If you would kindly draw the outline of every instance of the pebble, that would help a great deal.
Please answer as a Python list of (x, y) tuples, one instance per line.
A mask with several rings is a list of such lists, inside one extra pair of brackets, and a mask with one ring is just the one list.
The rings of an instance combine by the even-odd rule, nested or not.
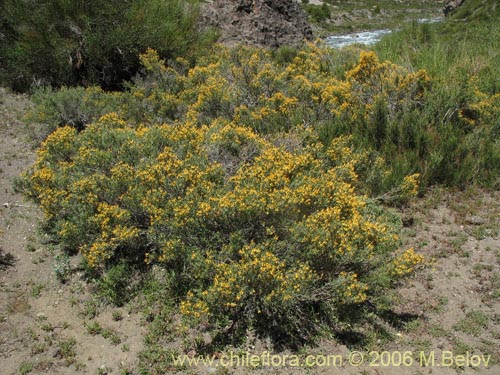
[(467, 224), (476, 225), (481, 225), (486, 223), (485, 219), (475, 215), (470, 215), (472, 216), (468, 216), (464, 219)]

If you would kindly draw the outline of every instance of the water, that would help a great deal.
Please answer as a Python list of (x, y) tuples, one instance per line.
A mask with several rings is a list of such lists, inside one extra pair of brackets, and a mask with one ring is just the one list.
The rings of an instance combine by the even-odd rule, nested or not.
[(335, 35), (327, 37), (325, 40), (326, 45), (333, 48), (341, 48), (353, 44), (361, 44), (370, 45), (374, 44), (380, 40), (384, 35), (390, 34), (393, 30), (385, 29), (377, 30), (353, 33), (342, 35)]
[(443, 17), (435, 17), (433, 18), (426, 18), (418, 19), (417, 22), (420, 23), (436, 23), (441, 22), (443, 21)]
[[(391, 33), (395, 30), (385, 29), (378, 30), (374, 30), (370, 31), (358, 32), (348, 34), (340, 35), (335, 35), (325, 38), (325, 42), (327, 46), (334, 48), (341, 48), (349, 45), (356, 44), (372, 45), (380, 41), (383, 36)], [(417, 22), (420, 23), (434, 23), (443, 21), (441, 17), (435, 17), (437, 18), (423, 19), (418, 19)]]

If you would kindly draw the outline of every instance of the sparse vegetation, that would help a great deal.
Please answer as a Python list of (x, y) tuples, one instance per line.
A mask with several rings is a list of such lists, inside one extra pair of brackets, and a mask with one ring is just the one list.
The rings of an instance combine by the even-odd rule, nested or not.
[(303, 7), (312, 19), (314, 21), (319, 23), (324, 21), (330, 18), (331, 16), (331, 11), (327, 3), (323, 1), (322, 5), (318, 5), (308, 4), (307, 3), (303, 4)]
[(101, 333), (102, 329), (102, 328), (99, 323), (95, 321), (92, 321), (86, 324), (86, 328), (87, 332), (91, 335), (97, 335)]
[(486, 314), (480, 311), (471, 311), (465, 315), (467, 316), (454, 326), (454, 329), (470, 334), (477, 336), (485, 329), (487, 328), (489, 319)]
[(114, 312), (113, 310), (112, 317), (114, 321), (119, 321), (123, 319), (123, 316), (121, 311), (115, 310)]
[(20, 374), (23, 375), (28, 374), (32, 372), (34, 368), (34, 366), (32, 362), (23, 362), (20, 367), (19, 370)]

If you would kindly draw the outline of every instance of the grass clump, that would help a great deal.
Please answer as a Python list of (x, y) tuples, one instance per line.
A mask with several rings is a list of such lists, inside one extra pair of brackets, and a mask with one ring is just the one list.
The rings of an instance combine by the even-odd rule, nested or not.
[(21, 375), (23, 375), (31, 373), (34, 369), (34, 364), (31, 362), (23, 362), (20, 366), (19, 371)]
[(471, 335), (478, 336), (487, 328), (490, 320), (488, 316), (484, 313), (480, 311), (471, 311), (466, 314), (466, 316), (453, 327), (454, 329)]

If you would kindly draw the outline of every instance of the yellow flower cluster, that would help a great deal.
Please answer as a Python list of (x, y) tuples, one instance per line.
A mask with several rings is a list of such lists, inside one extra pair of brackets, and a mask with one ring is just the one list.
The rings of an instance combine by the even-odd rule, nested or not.
[(112, 205), (102, 202), (97, 204), (97, 213), (93, 216), (92, 221), (99, 229), (100, 236), (94, 240), (93, 244), (85, 244), (79, 248), (90, 266), (93, 267), (100, 265), (111, 257), (114, 251), (119, 245), (130, 242), (136, 239), (140, 233), (138, 228), (129, 225), (130, 218), (130, 214), (127, 210), (123, 209), (116, 205)]
[(424, 256), (420, 254), (416, 254), (413, 248), (410, 248), (402, 254), (394, 259), (391, 265), (391, 274), (396, 277), (403, 277), (408, 275), (414, 272), (415, 268), (419, 266), (425, 265), (425, 260)]
[(363, 302), (367, 300), (367, 293), (369, 286), (359, 281), (357, 273), (348, 273), (343, 271), (339, 275), (339, 279), (343, 287), (342, 289), (343, 293), (340, 297), (341, 302), (345, 304), (358, 304)]
[(77, 134), (75, 129), (69, 126), (65, 126), (59, 128), (48, 136), (37, 151), (37, 164), (41, 166), (45, 163), (50, 162), (56, 162), (67, 161), (69, 153), (71, 152)]
[(180, 303), (180, 311), (182, 315), (191, 317), (197, 320), (207, 317), (210, 311), (208, 304), (204, 301), (195, 297), (195, 296), (190, 290), (187, 294), (186, 299)]
[[(239, 261), (215, 264), (216, 270), (212, 286), (208, 289), (200, 293), (197, 297), (192, 293), (188, 294), (188, 299), (181, 305), (181, 311), (184, 315), (196, 318), (226, 310), (230, 311), (245, 308), (255, 308), (259, 314), (262, 308), (271, 305), (279, 306), (298, 298), (316, 278), (315, 273), (308, 265), (304, 264), (294, 267), (287, 266), (284, 261), (279, 260), (276, 255), (260, 247), (248, 245), (238, 251)], [(209, 263), (214, 264), (212, 259)]]
[(470, 95), (472, 98), (472, 103), (466, 107), (458, 109), (458, 115), (460, 119), (472, 126), (477, 126), (482, 123), (488, 125), (493, 124), (497, 121), (500, 111), (500, 93), (490, 95), (480, 90), (477, 76), (472, 76), (469, 81)]
[(330, 60), (327, 51), (309, 43), (307, 48), (299, 53), (289, 65), (281, 67), (274, 63), (268, 52), (243, 47), (232, 51), (220, 47), (216, 54), (208, 56), (205, 61), (190, 69), (179, 69), (165, 68), (155, 53), (148, 51), (140, 59), (149, 71), (159, 64), (157, 71), (172, 80), (167, 90), (153, 91), (147, 99), (149, 108), (152, 104), (156, 114), (167, 113), (166, 118), (179, 117), (183, 112), (192, 123), (204, 124), (208, 121), (220, 117), (235, 119), (259, 131), (267, 131), (271, 122), (276, 127), (288, 128), (298, 125), (309, 117), (313, 120), (319, 117), (327, 118), (332, 115), (354, 122), (361, 116), (368, 118), (373, 110), (373, 102), (378, 97), (385, 97), (391, 108), (398, 108), (403, 100), (419, 102), (430, 80), (424, 70), (412, 73), (394, 64), (379, 61), (374, 52), (361, 52), (359, 63), (348, 72), (343, 80), (336, 79), (328, 73)]
[(159, 54), (154, 50), (150, 48), (148, 48), (145, 53), (140, 55), (140, 60), (142, 65), (145, 69), (149, 71), (153, 71), (157, 69), (159, 69), (163, 71), (166, 69), (164, 60), (160, 59)]
[(420, 176), (418, 173), (412, 175), (406, 176), (403, 180), (401, 187), (402, 193), (402, 197), (415, 197), (418, 193), (418, 185), (419, 187), (418, 180)]

